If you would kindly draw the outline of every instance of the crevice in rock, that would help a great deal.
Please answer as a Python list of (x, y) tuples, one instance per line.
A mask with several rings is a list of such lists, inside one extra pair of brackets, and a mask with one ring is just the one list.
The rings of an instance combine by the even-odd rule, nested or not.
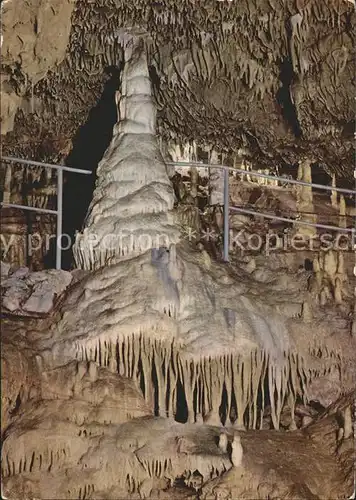
[(301, 127), (299, 123), (295, 106), (292, 101), (291, 94), (291, 85), (293, 81), (294, 77), (293, 69), (291, 61), (289, 58), (285, 58), (280, 65), (280, 80), (282, 84), (281, 88), (277, 91), (277, 101), (281, 108), (283, 118), (288, 124), (291, 128), (296, 138), (301, 138), (303, 134)]
[(14, 407), (10, 412), (11, 417), (14, 417), (18, 412), (20, 408), (22, 401), (21, 397), (21, 393), (20, 392), (17, 396), (14, 406)]
[[(87, 210), (92, 198), (96, 180), (95, 174), (98, 164), (111, 141), (113, 133), (113, 127), (117, 120), (117, 112), (115, 94), (119, 87), (119, 79), (122, 67), (107, 67), (106, 71), (110, 77), (105, 86), (99, 101), (95, 107), (90, 111), (87, 121), (78, 131), (73, 140), (73, 148), (65, 163), (70, 167), (93, 171), (93, 176), (67, 172), (65, 178), (63, 208), (63, 234), (67, 234), (74, 241), (75, 232), (81, 229)], [(62, 252), (62, 268), (66, 270), (70, 269), (72, 265), (72, 252), (71, 248)], [(51, 240), (52, 245), (45, 262), (47, 268), (55, 268), (55, 240)], [(64, 238), (62, 245), (66, 248), (66, 242)]]

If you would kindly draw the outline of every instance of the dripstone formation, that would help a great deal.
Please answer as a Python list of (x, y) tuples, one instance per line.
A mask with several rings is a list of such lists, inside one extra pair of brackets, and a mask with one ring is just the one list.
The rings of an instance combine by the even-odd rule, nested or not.
[[(145, 30), (127, 30), (125, 37), (119, 29), (114, 36), (125, 61), (114, 97), (118, 113), (110, 142), (98, 166), (96, 184), (82, 230), (77, 234), (73, 252), (77, 269), (64, 274), (65, 286), (55, 288), (62, 294), (59, 306), (43, 319), (6, 317), (2, 345), (3, 381), (2, 404), (2, 493), (4, 498), (53, 499), (185, 499), (344, 498), (352, 493), (353, 425), (356, 337), (351, 334), (352, 323), (347, 315), (353, 301), (344, 255), (335, 250), (315, 254), (306, 277), (305, 269), (293, 271), (291, 251), (260, 261), (260, 254), (241, 256), (241, 263), (224, 263), (213, 258), (203, 246), (195, 247), (183, 236), (181, 212), (176, 206), (177, 196), (157, 132), (156, 105), (152, 89), (153, 73), (148, 61), (153, 42)], [(307, 44), (309, 23), (316, 7), (305, 7), (303, 14), (292, 13), (288, 43), (293, 71), (301, 76), (299, 97), (311, 63), (302, 47)], [(258, 85), (258, 96), (269, 94), (277, 83), (261, 66), (237, 52), (241, 79), (244, 74), (250, 90)], [(309, 188), (286, 194), (285, 205), (294, 203), (298, 212), (314, 210), (318, 200)], [(215, 70), (209, 62), (207, 45), (216, 43), (206, 30), (202, 46), (194, 55), (203, 65), (200, 50), (205, 56), (205, 70), (209, 79)], [(200, 213), (197, 202), (201, 179), (193, 169), (191, 213)], [(216, 208), (221, 202), (221, 178), (215, 169), (211, 199)], [(173, 19), (171, 10), (156, 13), (162, 26), (183, 21), (181, 12)], [(301, 156), (300, 178), (311, 180), (310, 159)], [(346, 40), (344, 52), (338, 55), (338, 79), (344, 74), (348, 50)], [(256, 184), (245, 188), (243, 178), (233, 196), (245, 196), (243, 191), (269, 189)], [(82, 7), (89, 19), (107, 7)], [(260, 35), (272, 21), (268, 15), (259, 19)], [(190, 78), (189, 56), (179, 86)], [(343, 202), (332, 196), (332, 204), (347, 216)], [(339, 19), (331, 8), (336, 26), (347, 6), (339, 4)], [(97, 42), (89, 36), (90, 53), (98, 53)], [(13, 285), (16, 277), (7, 267), (6, 281)], [(243, 14), (247, 19), (254, 14), (252, 2)], [(19, 312), (27, 296), (19, 299), (13, 313)], [(231, 217), (231, 224), (246, 224), (246, 219)], [(86, 55), (83, 68), (95, 72)], [(221, 36), (233, 29), (224, 21)], [(131, 9), (143, 15), (144, 9), (134, 3)], [(307, 119), (298, 107), (300, 123)], [(182, 62), (172, 55), (172, 65)], [(322, 18), (325, 5), (317, 11)], [(127, 5), (119, 15), (127, 15)], [(105, 52), (103, 58), (115, 56)]]

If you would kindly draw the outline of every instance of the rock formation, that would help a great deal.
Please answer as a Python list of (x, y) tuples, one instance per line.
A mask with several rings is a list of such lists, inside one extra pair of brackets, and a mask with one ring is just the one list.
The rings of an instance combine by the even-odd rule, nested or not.
[[(190, 2), (181, 0), (182, 9), (171, 3), (77, 2), (50, 8), (65, 33), (49, 61), (28, 59), (47, 32), (41, 21), (42, 3), (27, 2), (23, 10), (36, 32), (17, 73), (16, 58), (6, 50), (5, 66), (10, 96), (26, 100), (25, 87), (18, 88), (24, 75), (31, 77), (37, 91), (53, 89), (53, 99), (67, 88), (84, 97), (86, 85), (92, 84), (94, 100), (102, 65), (124, 66), (112, 76), (117, 79), (111, 101), (116, 104), (117, 119), (96, 173), (97, 181), (87, 215), (73, 249), (77, 270), (32, 272), (27, 268), (12, 269), (5, 263), (1, 264), (4, 325), (2, 336), (2, 493), (5, 498), (73, 499), (199, 498), (209, 500), (239, 498), (344, 498), (353, 492), (353, 444), (356, 335), (350, 335), (355, 301), (350, 272), (349, 252), (334, 248), (290, 250), (285, 226), (273, 234), (260, 219), (231, 216), (232, 248), (235, 229), (243, 232), (246, 244), (258, 235), (261, 245), (231, 251), (231, 262), (223, 264), (202, 236), (194, 247), (182, 229), (221, 227), (221, 178), (220, 170), (201, 172), (196, 166), (178, 175), (168, 169), (165, 151), (171, 150), (173, 159), (197, 160), (207, 150), (211, 162), (239, 161), (247, 167), (243, 178), (230, 174), (231, 201), (270, 211), (311, 212), (323, 217), (320, 205), (328, 207), (326, 216), (342, 218), (344, 230), (349, 223), (346, 199), (332, 198), (328, 205), (308, 186), (292, 191), (277, 183), (256, 183), (249, 169), (262, 157), (258, 170), (271, 171), (271, 150), (281, 163), (300, 164), (300, 179), (311, 182), (311, 165), (323, 164), (325, 170), (348, 179), (349, 151), (342, 138), (350, 118), (350, 45), (348, 26), (354, 14), (347, 2), (312, 2), (291, 7), (279, 2), (212, 4), (193, 9)], [(325, 86), (315, 85), (317, 64), (339, 93), (332, 105), (327, 102)], [(63, 63), (54, 71), (63, 56), (69, 24), (59, 20), (59, 11), (72, 16), (69, 46)], [(281, 118), (289, 105), (294, 109), (292, 124)], [(279, 75), (281, 64), (289, 64), (289, 82)], [(340, 118), (334, 127), (325, 116), (326, 109)], [(4, 34), (9, 32), (11, 9), (4, 18)], [(281, 231), (286, 239), (272, 249), (272, 236), (280, 238)], [(6, 116), (13, 115), (18, 102), (7, 104)], [(345, 168), (332, 165), (334, 157), (344, 158)], [(215, 205), (213, 211), (203, 209), (204, 199)], [(338, 29), (338, 37), (325, 34), (331, 26)], [(324, 26), (319, 40), (313, 32), (319, 24)], [(43, 103), (44, 117), (53, 103)], [(66, 101), (58, 99), (55, 115)], [(71, 106), (80, 114), (80, 105), (72, 100)], [(187, 210), (175, 206), (184, 199)], [(206, 179), (212, 180), (212, 192), (207, 188)], [(239, 94), (238, 105), (230, 96)], [(313, 113), (307, 107), (315, 101)]]
[(148, 72), (146, 55), (140, 44), (136, 41), (133, 48), (126, 48), (126, 62), (122, 77), (121, 90), (118, 113), (119, 121), (114, 130), (114, 137), (97, 171), (99, 177), (87, 218), (83, 234), (78, 235), (74, 252), (78, 266), (88, 270), (141, 254), (151, 248), (168, 247), (178, 241), (179, 235), (174, 225), (172, 212), (174, 201), (174, 195), (155, 136), (155, 128), (156, 114), (151, 95), (151, 85)]
[(241, 444), (241, 440), (239, 435), (235, 434), (232, 443), (231, 448), (232, 446), (231, 457), (231, 461), (234, 467), (240, 467), (242, 463), (243, 455), (243, 449)]
[(71, 274), (66, 271), (57, 271), (53, 270), (36, 272), (30, 273), (28, 268), (20, 268), (10, 274), (8, 270), (6, 273), (1, 273), (1, 299), (2, 311), (22, 315), (45, 314), (50, 312), (53, 308), (57, 300), (61, 298), (64, 292), (70, 284), (72, 280)]

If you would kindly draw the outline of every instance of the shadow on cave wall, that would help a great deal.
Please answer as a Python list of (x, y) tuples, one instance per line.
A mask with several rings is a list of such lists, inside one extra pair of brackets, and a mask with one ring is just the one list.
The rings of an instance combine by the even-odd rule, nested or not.
[(290, 58), (286, 58), (281, 62), (280, 67), (280, 76), (281, 86), (276, 95), (277, 101), (281, 107), (282, 115), (285, 121), (289, 126), (297, 139), (301, 139), (303, 134), (299, 122), (295, 106), (292, 101), (290, 92), (290, 88), (292, 84), (294, 75), (293, 70), (292, 64)]
[[(105, 84), (104, 89), (98, 103), (90, 112), (86, 123), (79, 128), (73, 140), (73, 148), (66, 160), (66, 165), (73, 168), (91, 170), (94, 174), (88, 175), (66, 172), (65, 177), (63, 205), (63, 234), (68, 235), (70, 239), (63, 237), (62, 269), (70, 270), (73, 266), (73, 257), (71, 248), (65, 250), (70, 240), (74, 244), (75, 232), (81, 230), (89, 205), (91, 201), (96, 180), (96, 170), (99, 163), (112, 138), (113, 128), (117, 120), (117, 111), (115, 101), (115, 93), (118, 89), (121, 67), (112, 67), (105, 69), (110, 78)], [(45, 268), (55, 268), (55, 240), (45, 260)]]

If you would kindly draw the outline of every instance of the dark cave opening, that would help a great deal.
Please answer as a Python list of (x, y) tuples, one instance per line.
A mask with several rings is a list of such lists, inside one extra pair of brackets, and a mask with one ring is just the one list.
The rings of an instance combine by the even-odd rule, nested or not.
[(304, 261), (304, 269), (307, 271), (313, 271), (313, 263), (310, 259), (306, 258)]
[[(318, 184), (326, 185), (330, 185), (331, 183), (331, 179), (330, 175), (326, 172), (324, 168), (323, 168), (317, 163), (313, 163), (312, 166), (311, 170), (312, 176), (312, 182)], [(325, 190), (320, 190), (321, 193), (325, 193)]]
[(290, 88), (294, 78), (294, 74), (292, 64), (290, 58), (285, 58), (280, 65), (280, 73), (279, 77), (282, 84), (280, 88), (277, 93), (276, 98), (278, 103), (281, 108), (283, 118), (291, 128), (296, 138), (302, 138), (302, 132), (297, 115), (295, 106), (292, 101), (290, 90)]
[(185, 394), (184, 388), (180, 379), (178, 378), (177, 382), (176, 391), (176, 411), (175, 420), (180, 423), (186, 423), (188, 419), (188, 409)]
[(16, 398), (15, 403), (13, 408), (10, 412), (10, 414), (12, 417), (16, 415), (19, 410), (19, 409), (21, 405), (22, 401), (20, 393), (19, 393)]
[(154, 390), (154, 414), (155, 416), (159, 416), (159, 389), (157, 371), (156, 364), (154, 360), (152, 362), (152, 368), (151, 372), (152, 382)]
[(231, 399), (231, 407), (230, 416), (230, 420), (233, 424), (236, 421), (237, 417), (237, 404), (235, 392), (234, 388), (232, 388)]
[(227, 413), (228, 396), (227, 393), (226, 385), (224, 382), (223, 386), (221, 398), (221, 403), (219, 409), (219, 414), (222, 425), (225, 425), (228, 416)]
[[(94, 191), (96, 179), (95, 173), (98, 165), (111, 141), (113, 133), (113, 128), (117, 120), (117, 111), (115, 99), (115, 92), (119, 89), (121, 67), (108, 67), (105, 71), (109, 79), (105, 82), (103, 91), (97, 104), (89, 113), (86, 123), (80, 127), (73, 141), (73, 148), (66, 160), (66, 165), (70, 167), (92, 171), (93, 175), (88, 175), (66, 172), (64, 176), (63, 217), (63, 234), (69, 237), (63, 238), (62, 269), (70, 270), (73, 263), (72, 249), (71, 247), (75, 240), (75, 233), (81, 229)], [(45, 259), (45, 266), (50, 269), (55, 267), (56, 242), (53, 238), (51, 247)], [(67, 240), (71, 242), (70, 248), (66, 250)]]
[(145, 398), (146, 398), (146, 386), (144, 377), (142, 361), (141, 356), (140, 357), (138, 363), (138, 373), (140, 378), (139, 385), (141, 391)]
[(149, 76), (152, 84), (153, 89), (159, 92), (160, 88), (160, 78), (157, 72), (157, 70), (155, 66), (153, 65), (149, 65), (148, 70), (149, 72)]

